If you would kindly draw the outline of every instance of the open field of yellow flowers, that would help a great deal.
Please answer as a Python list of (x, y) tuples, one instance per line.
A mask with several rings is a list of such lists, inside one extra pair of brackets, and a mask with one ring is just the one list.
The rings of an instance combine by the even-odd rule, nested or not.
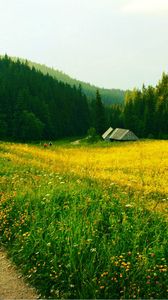
[[(168, 141), (139, 141), (139, 142), (115, 144), (105, 147), (100, 146), (94, 147), (83, 146), (71, 147), (62, 147), (57, 145), (45, 150), (41, 147), (19, 144), (3, 144), (3, 148), (5, 152), (1, 153), (1, 157), (5, 157), (12, 160), (14, 163), (18, 163), (24, 165), (29, 164), (42, 169), (47, 169), (51, 171), (66, 174), (72, 174), (80, 176), (82, 178), (88, 177), (106, 183), (107, 186), (116, 184), (143, 196), (152, 194), (157, 196), (153, 198), (153, 199), (158, 200), (157, 210), (167, 211), (168, 205)], [(152, 207), (152, 199), (148, 205)]]
[(0, 227), (1, 243), (5, 246), (15, 262), (20, 267), (27, 278), (39, 291), (43, 297), (88, 299), (89, 298), (106, 299), (167, 298), (168, 274), (167, 260), (168, 256), (167, 238), (168, 234), (167, 218), (168, 200), (168, 141), (142, 141), (131, 143), (105, 143), (73, 145), (69, 143), (56, 143), (52, 146), (44, 149), (42, 145), (31, 145), (0, 142)]

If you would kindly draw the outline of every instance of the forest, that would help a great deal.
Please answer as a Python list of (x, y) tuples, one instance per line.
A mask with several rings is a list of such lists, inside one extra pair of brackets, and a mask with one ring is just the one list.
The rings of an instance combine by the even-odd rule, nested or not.
[(144, 84), (141, 90), (137, 89), (127, 92), (125, 98), (125, 102), (123, 106), (119, 105), (115, 105), (111, 107), (110, 113), (110, 117), (111, 123), (114, 127), (123, 127), (128, 128), (133, 131), (141, 138), (151, 138), (168, 139), (168, 74), (163, 73), (162, 78), (155, 87), (149, 86), (145, 88)]
[(29, 66), (27, 62), (14, 61), (6, 55), (0, 59), (0, 140), (26, 141), (37, 140), (52, 140), (67, 137), (85, 135), (90, 128), (95, 128), (96, 133), (100, 135), (110, 126), (127, 128), (133, 131), (139, 138), (155, 138), (168, 139), (168, 75), (164, 73), (156, 87), (149, 86), (147, 87), (143, 86), (141, 90), (136, 89), (126, 92), (124, 103), (108, 104), (104, 105), (100, 91), (96, 90), (94, 95), (88, 99), (81, 85), (71, 85), (67, 83), (59, 81), (48, 74), (44, 75), (41, 71)]
[(29, 140), (48, 139), (55, 139), (69, 136), (85, 134), (89, 126), (89, 110), (86, 96), (82, 92), (80, 88), (72, 87), (67, 84), (59, 82), (48, 75), (43, 75), (41, 72), (29, 67), (26, 63), (21, 63), (20, 61), (14, 62), (6, 56), (0, 60), (0, 138), (25, 141)]

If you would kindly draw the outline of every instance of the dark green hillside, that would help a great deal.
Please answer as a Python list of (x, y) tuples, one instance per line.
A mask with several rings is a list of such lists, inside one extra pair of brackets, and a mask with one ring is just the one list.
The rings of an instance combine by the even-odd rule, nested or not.
[(21, 63), (19, 60), (15, 62), (6, 56), (0, 59), (0, 139), (9, 139), (27, 141), (27, 140), (48, 139), (53, 139), (77, 135), (81, 135), (85, 134), (89, 127), (89, 110), (86, 96), (82, 94), (80, 89), (58, 81), (49, 75), (45, 75), (38, 71), (34, 68), (30, 68), (26, 63)]
[[(125, 91), (118, 89), (109, 89), (99, 88), (88, 83), (87, 83), (74, 79), (62, 72), (46, 66), (29, 61), (27, 61), (27, 63), (31, 68), (33, 67), (38, 70), (40, 70), (44, 75), (48, 74), (60, 81), (67, 83), (72, 86), (77, 86), (81, 85), (83, 91), (89, 99), (95, 98), (96, 90), (99, 89), (102, 98), (102, 102), (106, 105), (108, 105), (116, 103), (123, 103), (124, 101)], [(17, 61), (17, 58), (12, 58), (12, 60)], [(26, 60), (22, 60), (20, 61), (26, 62)]]

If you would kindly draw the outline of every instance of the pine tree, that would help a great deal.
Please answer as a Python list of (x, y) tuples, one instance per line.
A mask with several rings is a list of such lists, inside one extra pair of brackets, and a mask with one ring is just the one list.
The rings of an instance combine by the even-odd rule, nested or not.
[(99, 92), (97, 89), (96, 94), (96, 99), (94, 105), (94, 126), (98, 135), (99, 133), (100, 135), (105, 131), (106, 127), (105, 110), (101, 100), (101, 97)]

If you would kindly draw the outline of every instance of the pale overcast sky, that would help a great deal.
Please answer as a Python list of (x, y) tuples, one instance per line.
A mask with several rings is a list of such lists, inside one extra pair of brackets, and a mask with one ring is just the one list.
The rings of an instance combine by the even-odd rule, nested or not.
[(116, 88), (126, 89), (136, 87), (142, 87), (142, 83), (155, 85), (160, 78), (163, 71), (168, 72), (168, 0), (0, 0), (0, 54), (8, 53), (8, 55), (21, 57), (50, 66), (63, 71), (74, 78), (89, 82), (101, 87)]

